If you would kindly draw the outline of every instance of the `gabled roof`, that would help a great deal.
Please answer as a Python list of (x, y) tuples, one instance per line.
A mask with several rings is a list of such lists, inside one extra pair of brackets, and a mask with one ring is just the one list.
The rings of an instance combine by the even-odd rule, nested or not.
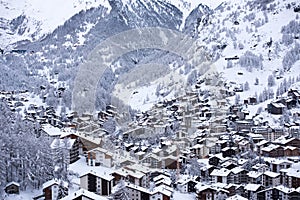
[(113, 180), (114, 178), (112, 175), (108, 174), (105, 172), (102, 174), (96, 172), (91, 170), (92, 171), (87, 171), (80, 176), (80, 178), (89, 174), (91, 174), (95, 176), (106, 180), (109, 181)]
[(161, 185), (154, 188), (153, 190), (147, 189), (143, 187), (135, 185), (130, 183), (126, 183), (126, 187), (142, 192), (146, 193), (150, 195), (153, 195), (157, 193), (160, 193), (170, 197), (171, 196), (173, 192), (173, 188), (170, 187), (165, 185)]
[(248, 184), (243, 188), (246, 190), (250, 191), (254, 191), (254, 192), (258, 190), (261, 186), (260, 184)]
[(243, 171), (244, 171), (246, 170), (239, 166), (237, 167), (236, 167), (230, 170), (235, 174), (237, 174)]
[(198, 192), (205, 191), (203, 190), (209, 189), (217, 191), (220, 191), (225, 193), (229, 193), (229, 191), (223, 189), (217, 186), (213, 185), (209, 185), (201, 183), (198, 183), (195, 187), (197, 191)]
[(278, 177), (281, 175), (278, 173), (269, 171), (266, 171), (265, 173), (264, 171), (264, 175), (274, 178)]
[(222, 169), (214, 169), (211, 173), (210, 175), (213, 176), (224, 176), (222, 177), (228, 176), (231, 172), (232, 171), (225, 168), (220, 168)]
[(114, 171), (114, 173), (118, 174), (125, 177), (130, 176), (135, 178), (140, 179), (144, 176), (145, 176), (145, 174), (139, 171), (133, 170), (129, 170), (124, 168), (124, 167), (122, 168), (121, 168), (117, 170)]
[(264, 147), (260, 150), (264, 151), (269, 152), (280, 147), (280, 145), (270, 144), (269, 146), (265, 147)]
[(257, 178), (263, 175), (264, 174), (256, 171), (249, 171), (251, 172), (247, 173), (248, 177), (253, 178)]
[(163, 179), (169, 179), (171, 178), (165, 175), (161, 174), (153, 178), (154, 183), (155, 182), (159, 181)]
[(289, 168), (284, 170), (285, 171), (287, 176), (298, 178), (300, 178), (300, 170), (298, 169), (293, 168)]
[(276, 186), (275, 188), (280, 191), (286, 194), (288, 194), (296, 191), (295, 188), (289, 188), (282, 185), (278, 185), (280, 186)]
[(181, 179), (178, 181), (177, 182), (178, 185), (184, 185), (190, 182), (190, 181), (196, 183), (198, 183), (198, 181), (196, 181), (197, 177), (196, 176), (194, 177), (186, 177), (182, 179)]
[(298, 189), (293, 188), (289, 188), (282, 185), (279, 185), (279, 186), (268, 188), (258, 192), (258, 193), (267, 191), (274, 190), (274, 189), (279, 190), (279, 191), (284, 193), (287, 194), (294, 192), (300, 193), (300, 187), (296, 188)]
[(90, 152), (98, 152), (112, 156), (113, 156), (113, 153), (108, 151), (109, 150), (104, 149), (100, 147), (98, 147), (89, 151)]
[(257, 143), (256, 142), (256, 146), (260, 146), (266, 144), (268, 144), (270, 142), (268, 141), (264, 139), (265, 140), (262, 140)]
[(241, 196), (237, 194), (236, 195), (226, 198), (226, 200), (248, 200), (248, 199)]
[(60, 185), (66, 188), (68, 187), (68, 183), (64, 181), (56, 179), (51, 179), (53, 180), (50, 180), (44, 183), (42, 186), (43, 189), (47, 188), (53, 185)]
[(107, 198), (96, 194), (92, 192), (90, 192), (84, 189), (79, 189), (81, 190), (76, 191), (69, 195), (61, 199), (62, 200), (73, 200), (79, 197), (83, 197), (83, 196), (93, 200), (107, 200)]
[(11, 185), (15, 185), (19, 187), (20, 187), (20, 184), (16, 182), (12, 181), (12, 182), (7, 183), (5, 187), (7, 187)]
[(273, 103), (275, 102), (271, 103), (275, 108), (285, 108), (286, 106), (284, 104), (280, 103)]
[(53, 137), (54, 136), (59, 136), (64, 133), (60, 130), (60, 129), (49, 124), (44, 125), (42, 126), (42, 130), (48, 135)]
[(232, 149), (233, 150), (237, 150), (237, 147), (226, 147), (220, 150), (222, 151), (226, 151)]

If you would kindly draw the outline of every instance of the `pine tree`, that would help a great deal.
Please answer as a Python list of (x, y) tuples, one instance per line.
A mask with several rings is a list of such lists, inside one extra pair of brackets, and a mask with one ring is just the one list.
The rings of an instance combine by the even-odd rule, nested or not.
[[(37, 127), (33, 122), (23, 121), (21, 117), (10, 111), (10, 110), (4, 102), (0, 102), (0, 154), (1, 158), (0, 163), (0, 188), (11, 181), (15, 181), (20, 184), (21, 190), (25, 190), (29, 186), (35, 188), (39, 188), (41, 184), (50, 179), (53, 178), (53, 170), (52, 159), (49, 153), (50, 147), (49, 140), (48, 140), (42, 136), (37, 137)], [(50, 160), (50, 163), (46, 162)]]
[(244, 85), (244, 90), (247, 91), (250, 89), (249, 85), (250, 84), (246, 81)]
[(235, 104), (238, 105), (240, 101), (240, 96), (241, 95), (237, 94), (235, 96)]
[(129, 194), (128, 193), (126, 189), (126, 183), (122, 180), (115, 186), (114, 191), (111, 196), (111, 197), (108, 198), (111, 200), (130, 200)]
[(199, 163), (196, 158), (194, 158), (190, 160), (190, 164), (188, 170), (190, 175), (193, 176), (199, 176), (201, 175), (201, 171), (200, 169), (201, 165)]
[(273, 75), (272, 74), (268, 76), (268, 85), (269, 87), (273, 87), (275, 84), (275, 79)]
[(255, 78), (255, 82), (254, 85), (259, 85), (259, 79), (257, 78)]

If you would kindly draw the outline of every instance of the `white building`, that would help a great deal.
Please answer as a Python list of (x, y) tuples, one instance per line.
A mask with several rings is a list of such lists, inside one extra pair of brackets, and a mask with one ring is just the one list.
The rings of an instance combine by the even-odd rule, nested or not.
[(92, 150), (88, 151), (87, 160), (87, 164), (93, 166), (100, 166), (109, 167), (109, 168), (113, 166), (113, 153), (112, 153), (105, 149), (99, 147)]
[(94, 193), (106, 196), (111, 194), (111, 192), (113, 185), (113, 181), (114, 177), (109, 174), (106, 174), (106, 172), (102, 173), (104, 174), (97, 173), (93, 171), (90, 171), (85, 173), (80, 176), (80, 187)]

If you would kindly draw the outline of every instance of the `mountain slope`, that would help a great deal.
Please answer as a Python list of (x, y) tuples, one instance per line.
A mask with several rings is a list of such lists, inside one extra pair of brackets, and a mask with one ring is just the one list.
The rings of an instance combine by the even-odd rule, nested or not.
[[(64, 24), (58, 26), (53, 32), (33, 42), (23, 41), (15, 43), (14, 47), (18, 49), (24, 49), (28, 52), (21, 54), (15, 54), (9, 53), (9, 49), (5, 49), (6, 53), (0, 58), (1, 68), (9, 73), (2, 75), (2, 89), (15, 88), (23, 88), (29, 85), (39, 85), (43, 84), (54, 89), (61, 85), (66, 85), (67, 89), (63, 102), (70, 107), (73, 83), (79, 64), (83, 62), (91, 51), (106, 38), (130, 29), (141, 27), (163, 27), (178, 30), (190, 35), (199, 41), (199, 45), (205, 49), (225, 79), (234, 82), (236, 86), (244, 85), (247, 81), (251, 89), (240, 94), (242, 99), (262, 93), (265, 87), (275, 92), (284, 79), (275, 80), (275, 85), (267, 87), (267, 79), (269, 75), (280, 76), (287, 78), (299, 75), (297, 63), (291, 67), (290, 72), (286, 69), (283, 61), (287, 54), (294, 55), (298, 47), (297, 31), (293, 33), (282, 32), (282, 27), (286, 26), (285, 30), (298, 30), (299, 19), (293, 9), (297, 4), (292, 0), (282, 2), (278, 0), (262, 1), (250, 1), (246, 0), (240, 1), (229, 0), (217, 6), (220, 2), (216, 3), (214, 10), (202, 4), (198, 5), (194, 2), (176, 1), (169, 3), (165, 1), (143, 0), (116, 0), (103, 3), (97, 2), (86, 7), (82, 1), (75, 1), (82, 6), (73, 7), (72, 12), (82, 10), (67, 20), (57, 20)], [(177, 75), (187, 67), (181, 59), (170, 53), (157, 50), (142, 50), (129, 53), (123, 56), (113, 64), (112, 68), (107, 70), (105, 76), (100, 79), (97, 95), (97, 108), (100, 109), (110, 102), (110, 96), (118, 79), (139, 65), (154, 62), (162, 64), (170, 68), (176, 63)], [(2, 19), (2, 31), (12, 32), (12, 37), (19, 35), (22, 40), (40, 36), (47, 28), (40, 30), (36, 27), (30, 26), (29, 13), (21, 16), (17, 13), (9, 19), (15, 20)], [(238, 56), (241, 60), (226, 61), (225, 58)], [(147, 90), (144, 83), (135, 89)], [(181, 76), (185, 79), (189, 76), (190, 71)], [(10, 36), (3, 34), (1, 37), (10, 39)], [(260, 79), (259, 84), (255, 85), (256, 78)], [(28, 88), (32, 91), (39, 93), (36, 89)], [(42, 27), (47, 27), (47, 20)], [(93, 5), (96, 7), (85, 10)], [(294, 19), (295, 23), (288, 24)], [(56, 19), (63, 19), (61, 15)], [(138, 101), (144, 102), (145, 98)], [(205, 0), (203, 4), (209, 4)], [(153, 97), (153, 103), (157, 100)], [(157, 82), (158, 85), (163, 83)]]
[(86, 1), (78, 0), (66, 0), (62, 1), (58, 0), (47, 0), (43, 1), (35, 0), (26, 0), (24, 1), (12, 0), (10, 1), (0, 1), (0, 21), (1, 29), (0, 29), (2, 45), (6, 46), (21, 40), (27, 39), (31, 41), (39, 39), (47, 34), (52, 32), (59, 26), (64, 24), (64, 22), (82, 10), (86, 10), (94, 7), (103, 6), (107, 9), (107, 13), (111, 9), (107, 0), (95, 0), (97, 1), (90, 0)]

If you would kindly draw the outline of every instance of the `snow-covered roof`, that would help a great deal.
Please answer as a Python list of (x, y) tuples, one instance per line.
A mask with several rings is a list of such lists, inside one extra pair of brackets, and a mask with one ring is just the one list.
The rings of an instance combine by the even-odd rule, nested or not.
[(262, 140), (260, 141), (255, 145), (260, 146), (268, 143), (268, 141), (267, 140)]
[(295, 191), (297, 190), (294, 188), (289, 188), (282, 185), (278, 185), (280, 186), (276, 186), (275, 188), (286, 194), (288, 194)]
[(237, 162), (238, 164), (239, 165), (243, 165), (248, 162), (248, 159), (246, 159), (240, 158), (240, 160), (239, 158)]
[(285, 169), (286, 175), (289, 176), (293, 177), (300, 178), (300, 170), (299, 169), (291, 168), (287, 168), (289, 169)]
[(130, 183), (126, 183), (126, 187), (136, 190), (153, 195), (157, 193), (160, 193), (170, 197), (171, 196), (173, 192), (173, 188), (170, 187), (165, 185), (161, 185), (154, 188), (152, 189), (154, 190), (150, 190), (140, 186), (135, 185)]
[(246, 189), (244, 190), (253, 191), (257, 191), (259, 188), (260, 187), (262, 186), (259, 184), (247, 184), (244, 188)]
[(153, 178), (153, 181), (156, 182), (163, 179), (169, 179), (171, 178), (163, 174), (161, 174)]
[(148, 158), (152, 158), (159, 161), (163, 158), (152, 153), (149, 153), (149, 154), (145, 156), (143, 160), (146, 160)]
[(281, 146), (273, 144), (272, 144), (268, 145), (270, 146), (264, 147), (260, 150), (264, 151), (269, 152)]
[(193, 146), (192, 149), (199, 149), (204, 147), (204, 145), (202, 144), (197, 144)]
[(155, 184), (158, 185), (163, 184), (169, 186), (171, 186), (172, 182), (173, 181), (169, 178), (165, 178), (163, 179), (162, 179), (155, 181)]
[(266, 171), (265, 173), (264, 171), (264, 175), (274, 178), (278, 177), (281, 175), (278, 173), (269, 171)]
[(101, 144), (102, 140), (102, 139), (101, 135), (100, 137), (94, 137), (94, 136), (79, 132), (75, 132), (77, 133), (75, 134), (83, 140), (85, 140), (91, 142), (95, 144), (99, 144), (97, 145)]
[(42, 186), (43, 189), (47, 188), (53, 185), (60, 185), (66, 188), (68, 187), (68, 183), (64, 181), (56, 179), (51, 179), (53, 180), (50, 180), (44, 183)]
[(211, 189), (217, 191), (221, 191), (225, 193), (229, 193), (228, 191), (223, 189), (220, 187), (216, 185), (209, 185), (201, 183), (198, 183), (195, 187), (195, 189), (199, 192), (203, 191), (207, 189)]
[(133, 164), (131, 165), (127, 165), (126, 168), (134, 171), (138, 171), (145, 174), (149, 173), (152, 169), (149, 168), (143, 165), (139, 164)]
[(210, 175), (213, 176), (228, 176), (231, 172), (231, 171), (225, 168), (220, 168), (222, 169), (214, 169), (211, 173)]
[(52, 148), (50, 149), (64, 148), (70, 150), (76, 141), (76, 139), (72, 139), (68, 138), (64, 139), (60, 139), (56, 138), (57, 139), (54, 139), (50, 146)]
[(12, 182), (7, 183), (5, 187), (7, 187), (11, 185), (15, 185), (19, 187), (20, 187), (20, 184), (16, 182), (12, 181)]
[(232, 149), (233, 150), (237, 150), (237, 147), (226, 147), (222, 149), (222, 151), (226, 151)]
[(80, 178), (89, 174), (91, 174), (97, 177), (110, 181), (114, 179), (115, 178), (111, 175), (106, 173), (107, 172), (102, 173), (98, 173), (92, 170), (88, 171), (87, 171), (81, 175), (80, 174)]
[(224, 160), (225, 159), (222, 154), (223, 153), (217, 153), (219, 154), (210, 155), (210, 157), (215, 157), (221, 159), (219, 160)]
[(260, 177), (263, 173), (255, 171), (249, 171), (251, 172), (247, 173), (248, 177), (252, 178), (256, 178)]
[(107, 154), (112, 156), (113, 154), (114, 153), (110, 152), (107, 150), (100, 147), (98, 147), (89, 151), (90, 152), (97, 152), (97, 151), (102, 153)]
[(145, 176), (145, 174), (141, 172), (137, 171), (128, 170), (124, 168), (121, 168), (114, 171), (114, 173), (115, 173), (125, 177), (130, 176), (140, 179), (141, 178), (144, 176)]
[(237, 194), (236, 195), (226, 198), (226, 200), (248, 200), (248, 199), (241, 196)]
[(245, 170), (246, 169), (241, 168), (243, 167), (237, 166), (239, 167), (236, 167), (230, 170), (235, 174), (237, 174)]
[(285, 108), (286, 106), (284, 104), (280, 103), (274, 103), (273, 101), (272, 105), (276, 108)]
[(245, 140), (243, 140), (238, 143), (238, 144), (243, 146), (244, 145), (250, 144), (249, 143), (249, 141)]
[(285, 163), (290, 164), (291, 164), (295, 163), (286, 159), (282, 159), (272, 158), (274, 159), (266, 160), (266, 161), (270, 163), (278, 165), (281, 164)]
[(96, 194), (92, 192), (90, 192), (84, 189), (79, 189), (81, 190), (76, 191), (61, 199), (62, 200), (73, 200), (79, 197), (83, 197), (82, 196), (89, 198), (87, 199), (100, 200), (107, 200), (107, 198)]
[(42, 126), (42, 130), (47, 134), (50, 136), (54, 137), (55, 136), (59, 136), (64, 133), (60, 130), (60, 129), (49, 124), (46, 124)]
[(190, 181), (197, 182), (199, 181), (196, 181), (197, 177), (198, 176), (193, 176), (195, 177), (188, 175), (182, 175), (178, 181), (177, 182), (178, 185), (184, 185), (188, 183)]

